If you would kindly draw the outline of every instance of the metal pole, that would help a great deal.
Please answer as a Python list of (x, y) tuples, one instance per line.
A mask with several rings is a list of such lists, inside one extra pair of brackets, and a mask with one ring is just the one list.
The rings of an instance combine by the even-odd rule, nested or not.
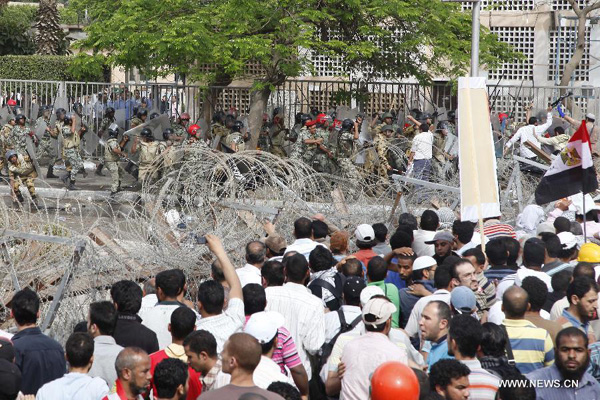
[(480, 1), (473, 2), (472, 13), (472, 35), (471, 58), (471, 77), (477, 77), (479, 74), (479, 52), (480, 30), (480, 11), (481, 5)]

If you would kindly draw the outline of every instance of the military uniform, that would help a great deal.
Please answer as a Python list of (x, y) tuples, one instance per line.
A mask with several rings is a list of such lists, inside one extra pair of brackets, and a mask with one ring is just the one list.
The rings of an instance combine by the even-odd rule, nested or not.
[(11, 149), (15, 150), (18, 154), (27, 154), (27, 136), (29, 135), (30, 129), (26, 126), (15, 125), (12, 130), (9, 136), (7, 143), (7, 149)]
[(285, 158), (287, 155), (283, 148), (284, 147), (285, 135), (286, 129), (279, 125), (275, 125), (272, 127), (271, 140), (272, 146), (270, 150), (272, 154)]
[(359, 175), (357, 170), (351, 158), (354, 153), (354, 134), (352, 131), (344, 130), (339, 132), (337, 139), (334, 144), (334, 153), (336, 156), (338, 166), (343, 174), (349, 177), (358, 177)]
[(120, 188), (121, 181), (123, 176), (123, 170), (119, 162), (120, 160), (120, 155), (114, 152), (121, 149), (117, 138), (113, 138), (108, 139), (105, 145), (104, 162), (106, 169), (110, 171), (111, 177), (111, 192), (116, 193)]
[(258, 149), (265, 152), (271, 152), (272, 150), (272, 141), (270, 136), (269, 135), (268, 128), (266, 131), (264, 128), (259, 136), (257, 144)]
[(79, 151), (80, 141), (80, 137), (77, 132), (73, 133), (70, 126), (63, 126), (59, 134), (62, 136), (63, 146), (62, 156), (65, 163), (67, 172), (69, 172), (71, 182), (75, 181), (76, 176), (79, 171), (83, 171), (84, 167), (82, 158)]
[(172, 130), (174, 135), (179, 136), (184, 138), (188, 135), (187, 134), (185, 127), (180, 124), (172, 124), (171, 127)]
[(35, 199), (36, 196), (34, 184), (34, 180), (37, 176), (34, 166), (28, 156), (18, 153), (17, 156), (17, 163), (16, 165), (8, 161), (8, 166), (9, 176), (13, 191), (18, 197), (21, 197), (19, 189), (24, 180), (31, 197)]
[(227, 136), (229, 132), (228, 131), (224, 126), (219, 123), (213, 123), (211, 127), (211, 136), (213, 141), (216, 141), (217, 145), (216, 148), (220, 150), (221, 150), (220, 145), (221, 143), (225, 143), (224, 141)]
[[(53, 143), (53, 139), (50, 133), (46, 130), (45, 130), (38, 146), (36, 154), (37, 159), (39, 160), (45, 156), (49, 156), (49, 165), (52, 166), (56, 163), (56, 160), (58, 156), (56, 153), (56, 147)], [(42, 116), (37, 119), (34, 127), (34, 131), (36, 131), (42, 123), (45, 123), (48, 128), (50, 125), (50, 120), (48, 117), (47, 119)]]
[(234, 143), (237, 147), (237, 151), (235, 152), (240, 152), (245, 150), (245, 142), (243, 136), (240, 132), (233, 132), (229, 133), (225, 138), (225, 144), (228, 148), (233, 149), (233, 145)]
[(139, 158), (139, 180), (142, 181), (150, 177), (151, 182), (159, 179), (158, 169), (154, 162), (165, 149), (166, 147), (164, 143), (156, 141), (146, 142), (142, 141), (138, 143), (140, 155)]
[[(316, 145), (316, 153), (312, 164), (313, 168), (319, 172), (323, 172), (330, 173), (334, 170), (335, 166), (334, 161), (330, 158), (326, 152), (320, 149), (318, 145)], [(323, 128), (318, 128), (315, 137), (316, 139), (323, 138), (322, 145), (328, 148), (329, 142), (330, 132)]]
[(142, 124), (143, 122), (140, 118), (134, 117), (133, 119), (132, 117), (130, 124), (131, 128), (137, 127), (138, 126)]
[[(3, 128), (0, 131), (0, 150), (2, 155), (6, 154), (6, 150), (8, 149), (8, 142), (13, 126), (9, 124), (5, 124)], [(4, 168), (7, 162), (4, 156), (0, 157), (0, 171)]]

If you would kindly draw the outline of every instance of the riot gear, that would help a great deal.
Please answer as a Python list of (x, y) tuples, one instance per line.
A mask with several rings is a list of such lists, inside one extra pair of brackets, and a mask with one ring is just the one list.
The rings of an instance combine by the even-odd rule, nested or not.
[(354, 125), (354, 122), (350, 119), (345, 119), (342, 123), (341, 125), (341, 129), (345, 131), (349, 131)]
[(105, 116), (114, 116), (115, 110), (113, 107), (107, 107), (105, 111)]
[(146, 116), (148, 115), (148, 111), (145, 109), (140, 109), (142, 110), (138, 110), (136, 114), (137, 118), (141, 118), (140, 119), (144, 116)]
[(197, 138), (200, 135), (201, 131), (201, 127), (196, 124), (192, 125), (188, 128), (188, 133), (189, 135)]
[(311, 116), (308, 114), (302, 114), (301, 119), (301, 125), (304, 126), (305, 126), (308, 121), (312, 120)]
[(242, 121), (235, 121), (233, 124), (232, 128), (231, 128), (233, 132), (237, 132), (241, 133), (241, 131), (243, 127), (244, 126)]
[(163, 135), (164, 140), (169, 140), (169, 137), (174, 134), (174, 133), (173, 129), (169, 128), (168, 128), (164, 130)]
[(83, 105), (80, 103), (74, 103), (73, 106), (73, 110), (78, 114), (82, 114), (83, 109)]
[[(59, 115), (66, 115), (66, 110), (63, 108), (58, 108), (56, 111), (56, 116), (59, 117), (61, 116)], [(107, 111), (108, 113), (108, 108)], [(114, 113), (114, 108), (113, 111)]]
[(109, 137), (114, 138), (116, 138), (117, 137), (119, 132), (117, 131), (119, 130), (118, 125), (113, 123), (109, 126), (108, 131)]
[(185, 120), (189, 121), (191, 118), (189, 114), (185, 112), (181, 114), (180, 119), (180, 120), (184, 121)]
[(5, 156), (8, 161), (9, 161), (12, 156), (17, 156), (17, 152), (11, 149), (7, 151)]
[(71, 125), (72, 121), (72, 119), (71, 115), (65, 114), (63, 121), (65, 126)]
[(149, 117), (150, 119), (151, 120), (160, 116), (157, 112), (153, 112)]
[(151, 130), (148, 128), (144, 128), (140, 133), (141, 136), (145, 138), (151, 139), (153, 138), (153, 134)]
[(21, 114), (19, 114), (15, 116), (17, 117), (14, 119), (18, 122), (22, 119), (25, 123), (26, 119), (25, 115)]

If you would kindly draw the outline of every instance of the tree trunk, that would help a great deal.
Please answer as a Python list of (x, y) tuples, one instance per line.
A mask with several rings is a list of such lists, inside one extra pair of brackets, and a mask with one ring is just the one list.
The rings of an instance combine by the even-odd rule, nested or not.
[(36, 53), (46, 55), (55, 55), (59, 54), (60, 45), (62, 33), (59, 23), (60, 19), (56, 0), (41, 0), (39, 3), (36, 26), (37, 30), (36, 43), (38, 49)]
[(559, 86), (569, 86), (570, 81), (573, 74), (576, 68), (577, 68), (583, 57), (584, 52), (585, 48), (585, 44), (586, 14), (582, 14), (578, 19), (577, 33), (576, 48), (571, 58), (564, 68), (563, 74)]
[(250, 109), (248, 118), (250, 137), (248, 144), (247, 149), (256, 149), (259, 136), (263, 121), (263, 114), (266, 110), (268, 100), (271, 93), (271, 88), (267, 85), (261, 89), (253, 90), (251, 93)]

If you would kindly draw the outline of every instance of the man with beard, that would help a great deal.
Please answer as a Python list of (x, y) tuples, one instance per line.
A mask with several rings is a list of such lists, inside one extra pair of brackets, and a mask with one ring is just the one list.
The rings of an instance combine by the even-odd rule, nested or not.
[(598, 294), (598, 287), (594, 280), (586, 276), (587, 277), (577, 277), (570, 284), (567, 290), (566, 296), (569, 303), (569, 307), (564, 309), (561, 316), (556, 321), (564, 328), (573, 326), (579, 329), (587, 335), (590, 343), (594, 343), (596, 339), (594, 332), (590, 325), (590, 320), (593, 319), (597, 308)]
[(446, 258), (451, 255), (456, 256), (456, 253), (452, 251), (454, 241), (454, 237), (451, 232), (445, 231), (441, 231), (436, 233), (433, 239), (424, 243), (432, 246), (433, 244), (435, 251), (433, 257), (437, 264), (437, 265), (441, 265)]
[(600, 386), (593, 376), (586, 372), (590, 361), (588, 350), (588, 339), (584, 332), (574, 327), (568, 327), (559, 332), (556, 339), (555, 352), (556, 357), (554, 365), (531, 372), (526, 376), (533, 382), (548, 382), (549, 384), (536, 385), (537, 400), (559, 399), (563, 400), (576, 399), (595, 399), (600, 398)]
[(150, 372), (151, 366), (151, 360), (147, 353), (142, 349), (135, 347), (127, 347), (120, 352), (115, 362), (115, 367), (118, 377), (116, 381), (116, 388), (115, 392), (103, 398), (102, 400), (143, 400), (143, 394), (149, 385), (152, 377)]
[(156, 391), (154, 398), (157, 400), (181, 400), (186, 399), (188, 387), (188, 373), (186, 364), (181, 360), (173, 358), (167, 358), (160, 362), (156, 367), (153, 378)]

